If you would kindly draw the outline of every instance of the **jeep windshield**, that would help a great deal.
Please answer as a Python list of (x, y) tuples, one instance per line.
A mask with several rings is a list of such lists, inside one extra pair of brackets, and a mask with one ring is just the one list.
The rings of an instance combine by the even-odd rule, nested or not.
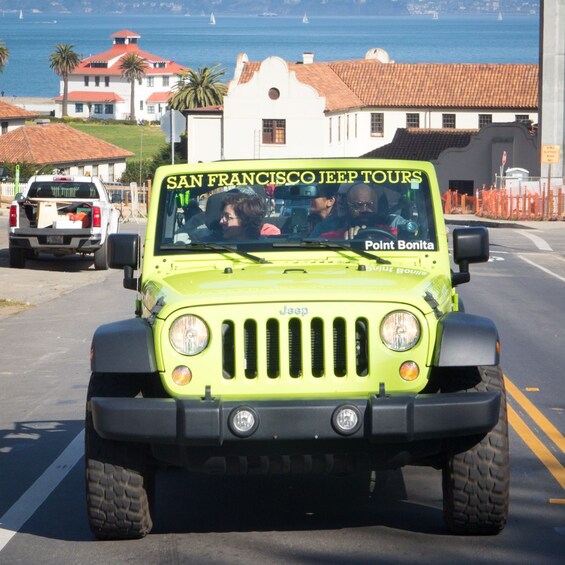
[[(155, 254), (188, 253), (228, 249), (242, 251), (282, 252), (292, 249), (349, 249), (364, 253), (434, 251), (437, 247), (429, 180), (425, 171), (417, 168), (378, 168), (369, 160), (353, 159), (336, 166), (336, 160), (328, 160), (327, 168), (321, 167), (323, 160), (311, 160), (317, 167), (308, 167), (308, 160), (291, 162), (296, 166), (290, 168), (288, 161), (253, 161), (233, 163), (227, 162), (192, 165), (164, 177), (160, 196)], [(342, 166), (352, 162), (356, 166)], [(304, 168), (296, 167), (299, 162)], [(205, 243), (216, 245), (196, 245)]]

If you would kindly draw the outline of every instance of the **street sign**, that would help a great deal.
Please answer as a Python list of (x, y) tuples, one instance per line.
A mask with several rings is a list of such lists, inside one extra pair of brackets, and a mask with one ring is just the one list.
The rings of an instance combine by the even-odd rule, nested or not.
[(507, 159), (507, 152), (505, 151), (503, 151), (502, 155), (502, 159), (501, 161), (503, 166), (506, 165)]
[(177, 110), (167, 110), (162, 116), (160, 120), (160, 128), (166, 135), (166, 139), (167, 143), (171, 143), (171, 137), (174, 144), (180, 142), (180, 134), (186, 130), (186, 120), (183, 114)]
[(542, 145), (541, 156), (541, 162), (545, 164), (555, 164), (559, 163), (560, 159), (560, 145)]

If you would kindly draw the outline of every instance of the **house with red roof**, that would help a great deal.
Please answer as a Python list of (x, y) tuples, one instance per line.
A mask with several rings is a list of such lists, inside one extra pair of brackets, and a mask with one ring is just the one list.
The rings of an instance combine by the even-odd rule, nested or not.
[(392, 142), (396, 131), (401, 128), (460, 130), (477, 130), (491, 123), (538, 122), (538, 66), (531, 64), (468, 64), (394, 63), (383, 49), (370, 49), (364, 59), (328, 62), (314, 62), (313, 53), (305, 53), (301, 62), (288, 62), (279, 57), (270, 57), (261, 62), (249, 61), (246, 54), (239, 54), (235, 71), (222, 107), (187, 110), (188, 158), (190, 162), (226, 159), (325, 157), (357, 157)]
[[(109, 50), (83, 59), (69, 76), (68, 113), (71, 117), (116, 120), (130, 119), (130, 109), (131, 85), (122, 75), (120, 67), (122, 58), (132, 52), (146, 62), (145, 77), (135, 87), (135, 97), (136, 119), (152, 121), (158, 120), (166, 110), (171, 90), (178, 81), (178, 74), (187, 69), (173, 61), (150, 53), (141, 49), (138, 43), (141, 35), (128, 30), (121, 30), (112, 35), (112, 45)], [(60, 85), (60, 96), (56, 97), (57, 107), (56, 114), (59, 118), (62, 114), (63, 82), (61, 78)]]
[(0, 163), (32, 163), (42, 166), (48, 166), (55, 170), (74, 175), (86, 175), (99, 176), (104, 182), (113, 182), (119, 180), (125, 170), (126, 164), (126, 158), (134, 156), (132, 152), (121, 148), (64, 124), (50, 124), (24, 125), (0, 137)]
[(0, 136), (4, 135), (24, 125), (26, 120), (31, 120), (38, 117), (37, 113), (32, 112), (15, 105), (11, 104), (5, 101), (2, 96), (0, 99)]

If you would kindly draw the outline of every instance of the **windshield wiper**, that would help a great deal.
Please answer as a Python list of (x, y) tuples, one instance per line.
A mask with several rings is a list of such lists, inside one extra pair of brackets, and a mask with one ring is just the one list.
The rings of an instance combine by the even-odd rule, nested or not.
[(361, 249), (355, 249), (349, 244), (342, 243), (335, 241), (312, 239), (305, 239), (301, 241), (292, 242), (273, 242), (273, 247), (289, 248), (290, 247), (313, 248), (320, 248), (335, 249), (351, 251), (361, 256), (375, 261), (379, 264), (390, 264), (391, 262), (379, 256), (374, 255)]
[(225, 251), (238, 254), (239, 255), (260, 264), (269, 264), (270, 262), (265, 259), (246, 252), (235, 247), (225, 245), (217, 243), (199, 242), (192, 242), (190, 243), (180, 243), (169, 245), (162, 245), (161, 249), (165, 250), (182, 249), (186, 248), (197, 251)]

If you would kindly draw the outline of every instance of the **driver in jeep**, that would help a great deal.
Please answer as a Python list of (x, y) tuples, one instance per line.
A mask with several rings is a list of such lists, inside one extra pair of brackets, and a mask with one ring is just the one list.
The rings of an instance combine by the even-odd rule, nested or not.
[(344, 239), (349, 240), (353, 239), (358, 235), (360, 231), (368, 229), (375, 229), (383, 231), (393, 236), (397, 236), (397, 229), (388, 225), (387, 219), (388, 215), (386, 211), (379, 211), (377, 194), (374, 188), (366, 184), (356, 184), (349, 189), (345, 198), (346, 209), (345, 226), (334, 230), (320, 233), (320, 237), (327, 239)]

